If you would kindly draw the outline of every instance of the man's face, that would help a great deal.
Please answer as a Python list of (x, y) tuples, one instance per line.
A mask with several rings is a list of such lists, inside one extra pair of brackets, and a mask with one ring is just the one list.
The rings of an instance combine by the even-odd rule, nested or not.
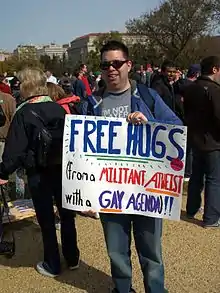
[(102, 72), (102, 76), (109, 88), (114, 89), (119, 89), (125, 85), (128, 80), (128, 74), (130, 71), (132, 66), (132, 62), (127, 60), (126, 59), (123, 52), (120, 50), (112, 50), (110, 51), (104, 52), (102, 56), (101, 66)]
[(86, 65), (84, 65), (84, 68), (83, 66), (82, 71), (84, 74), (87, 73), (88, 70)]
[(167, 75), (168, 79), (170, 82), (175, 80), (176, 76), (176, 68), (174, 67), (167, 67), (165, 73)]
[(50, 71), (46, 71), (46, 76), (49, 78), (51, 76), (51, 72)]

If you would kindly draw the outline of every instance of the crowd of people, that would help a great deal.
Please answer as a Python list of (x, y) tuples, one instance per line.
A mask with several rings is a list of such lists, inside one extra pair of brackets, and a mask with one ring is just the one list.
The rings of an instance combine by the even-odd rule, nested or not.
[[(138, 124), (154, 121), (170, 124), (188, 126), (188, 138), (185, 176), (188, 183), (187, 217), (193, 219), (201, 207), (202, 190), (205, 189), (203, 224), (204, 228), (220, 228), (220, 163), (220, 114), (218, 101), (220, 93), (220, 58), (213, 56), (207, 57), (198, 64), (191, 65), (185, 76), (171, 61), (165, 61), (160, 68), (152, 68), (150, 64), (133, 67), (128, 48), (122, 42), (110, 41), (102, 47), (100, 54), (100, 72), (89, 73), (86, 65), (82, 64), (77, 72), (72, 75), (65, 73), (58, 79), (49, 71), (44, 72), (39, 69), (27, 68), (16, 74), (8, 86), (7, 77), (1, 77), (0, 88), (1, 106), (7, 122), (0, 129), (1, 153), (2, 161), (0, 165), (0, 184), (6, 184), (11, 174), (19, 170), (25, 170), (38, 222), (41, 228), (44, 250), (44, 259), (36, 265), (37, 271), (45, 276), (55, 277), (61, 273), (61, 266), (56, 231), (56, 217), (53, 206), (55, 201), (57, 207), (61, 231), (62, 253), (69, 269), (74, 270), (80, 266), (80, 249), (77, 244), (77, 233), (75, 225), (75, 212), (62, 208), (62, 143), (65, 114), (71, 114), (126, 118), (129, 123)], [(161, 241), (162, 233), (162, 219), (135, 215), (107, 214), (93, 215), (101, 220), (111, 267), (111, 272), (114, 285), (113, 293), (124, 293), (135, 292), (132, 286), (131, 247), (131, 234), (132, 228), (143, 276), (145, 290), (149, 293), (162, 293), (167, 292), (164, 286), (164, 270)], [(140, 96), (134, 95), (135, 90), (141, 92)], [(150, 107), (148, 100), (154, 102)]]

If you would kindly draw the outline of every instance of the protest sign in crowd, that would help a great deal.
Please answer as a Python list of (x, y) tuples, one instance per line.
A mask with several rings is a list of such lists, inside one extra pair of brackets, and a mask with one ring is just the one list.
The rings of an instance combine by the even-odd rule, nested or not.
[[(144, 68), (135, 73), (138, 78), (131, 80), (129, 74), (132, 69), (128, 48), (122, 43), (114, 40), (105, 44), (100, 51), (100, 74), (97, 78), (87, 77), (87, 66), (82, 64), (74, 77), (66, 74), (57, 81), (50, 71), (45, 74), (41, 69), (27, 68), (16, 74), (16, 88), (11, 87), (11, 95), (1, 92), (0, 130), (4, 129), (1, 139), (2, 159), (0, 166), (0, 184), (5, 187), (11, 174), (16, 173), (19, 197), (25, 191), (21, 181), (25, 170), (36, 216), (41, 229), (44, 249), (44, 259), (37, 264), (36, 270), (44, 276), (55, 277), (61, 273), (61, 265), (56, 232), (56, 228), (61, 227), (62, 252), (69, 270), (76, 270), (80, 265), (80, 247), (78, 247), (75, 217), (78, 213), (93, 216), (101, 221), (111, 268), (112, 279), (114, 284), (113, 293), (124, 293), (135, 292), (132, 285), (132, 272), (130, 254), (132, 228), (143, 276), (145, 292), (158, 293), (167, 292), (164, 285), (164, 269), (161, 240), (163, 219), (180, 220), (183, 188), (184, 182), (189, 180), (188, 190), (187, 215), (189, 219), (193, 218), (201, 208), (201, 194), (204, 187), (206, 195), (203, 219), (203, 228), (220, 228), (220, 211), (219, 188), (220, 184), (219, 159), (219, 127), (220, 115), (218, 104), (220, 89), (220, 59), (214, 56), (205, 58), (200, 65), (192, 65), (186, 78), (181, 78), (174, 65), (166, 61), (159, 70), (151, 73), (151, 77), (147, 80)], [(10, 244), (1, 237), (0, 246), (1, 254), (13, 253)], [(3, 200), (5, 209), (7, 215), (7, 203)], [(194, 162), (191, 167), (192, 153)], [(1, 193), (4, 199), (4, 187)], [(57, 212), (53, 211), (56, 204)]]

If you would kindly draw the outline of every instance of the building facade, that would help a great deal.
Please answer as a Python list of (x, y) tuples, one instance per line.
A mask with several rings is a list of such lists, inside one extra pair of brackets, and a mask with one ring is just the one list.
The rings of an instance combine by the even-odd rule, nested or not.
[(64, 55), (67, 57), (67, 51), (69, 47), (69, 44), (63, 45), (58, 45), (54, 43), (50, 43), (52, 44), (42, 46), (41, 48), (37, 49), (37, 57), (40, 58), (40, 56), (45, 55), (49, 56), (52, 60), (53, 56), (57, 56), (58, 58), (62, 59)]
[[(85, 63), (89, 53), (89, 52), (94, 51), (95, 51), (95, 48), (94, 43), (97, 39), (99, 37), (105, 34), (103, 33), (90, 33), (92, 34), (85, 35), (77, 38), (72, 41), (68, 50), (68, 55), (70, 60), (72, 64), (77, 64), (78, 62)], [(128, 46), (138, 43), (146, 43), (146, 39), (142, 37), (125, 33), (121, 33), (122, 39), (122, 41)]]
[(0, 50), (0, 62), (3, 62), (8, 59), (11, 55), (11, 53), (3, 50)]
[(13, 52), (13, 54), (19, 58), (20, 60), (31, 59), (37, 59), (37, 51), (35, 46), (33, 45), (19, 45)]

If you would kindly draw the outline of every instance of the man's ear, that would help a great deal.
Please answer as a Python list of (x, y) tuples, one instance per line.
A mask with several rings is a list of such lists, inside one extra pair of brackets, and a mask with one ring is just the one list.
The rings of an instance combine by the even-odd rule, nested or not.
[(131, 63), (133, 62), (129, 60), (127, 63), (128, 68), (128, 72), (130, 72), (132, 68), (133, 63)]

